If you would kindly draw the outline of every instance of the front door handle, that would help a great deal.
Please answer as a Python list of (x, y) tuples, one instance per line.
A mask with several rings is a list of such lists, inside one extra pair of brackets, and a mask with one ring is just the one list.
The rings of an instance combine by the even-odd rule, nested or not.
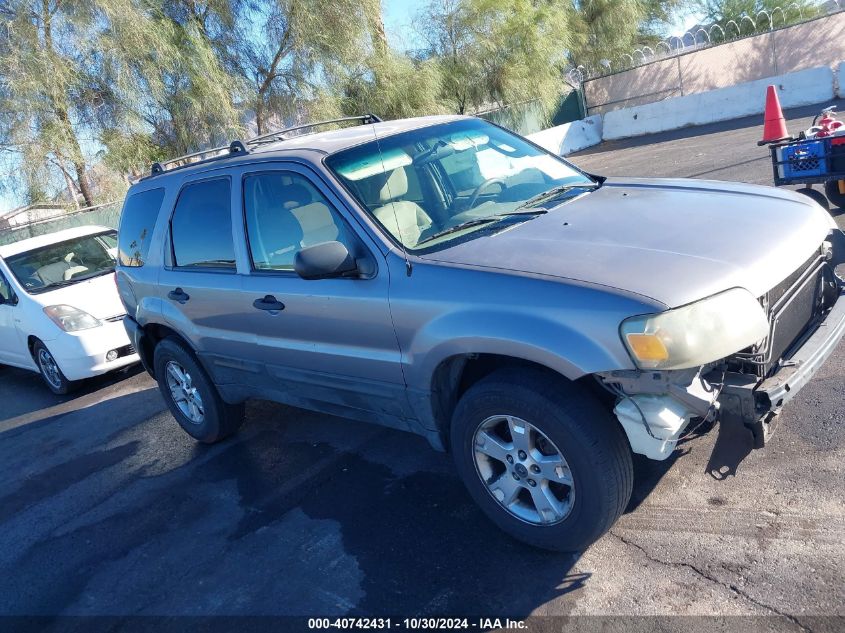
[(167, 294), (168, 298), (181, 304), (186, 303), (190, 298), (188, 294), (184, 292), (181, 288), (177, 288)]
[(257, 309), (268, 311), (279, 311), (284, 310), (285, 306), (282, 302), (278, 301), (273, 295), (266, 295), (264, 298), (257, 299), (253, 302), (253, 306)]

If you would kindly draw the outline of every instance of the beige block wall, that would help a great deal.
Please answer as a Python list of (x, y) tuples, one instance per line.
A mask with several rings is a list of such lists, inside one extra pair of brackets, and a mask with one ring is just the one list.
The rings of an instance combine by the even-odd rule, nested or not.
[(598, 114), (625, 107), (631, 107), (679, 96), (699, 93), (805, 69), (827, 65), (835, 68), (845, 57), (845, 12), (838, 13), (804, 23), (658, 61), (623, 72), (590, 80), (584, 83), (584, 91), (590, 114)]
[(777, 60), (777, 74), (783, 74), (810, 67), (826, 65), (835, 67), (845, 59), (845, 12), (840, 12), (825, 18), (794, 26), (774, 33), (774, 48)]
[[(584, 84), (586, 102), (591, 105), (589, 114), (594, 114), (622, 107), (628, 107), (681, 95), (677, 60), (672, 58), (645, 65), (623, 72), (589, 81)], [(595, 109), (591, 104), (596, 104)]]

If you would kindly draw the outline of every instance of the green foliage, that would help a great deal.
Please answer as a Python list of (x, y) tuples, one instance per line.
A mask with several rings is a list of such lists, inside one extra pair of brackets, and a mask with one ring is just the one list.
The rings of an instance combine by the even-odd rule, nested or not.
[[(597, 66), (604, 58), (616, 65), (632, 48), (657, 39), (676, 8), (692, 3), (720, 24), (784, 4), (783, 0), (443, 0), (427, 0), (416, 20), (427, 49), (410, 54), (390, 49), (379, 0), (0, 0), (0, 164), (6, 168), (0, 186), (26, 201), (39, 202), (58, 197), (86, 205), (121, 196), (130, 176), (141, 175), (153, 161), (227, 142), (233, 138), (291, 123), (369, 112), (388, 118), (447, 112), (470, 113), (499, 108), (498, 119), (544, 118), (561, 97), (564, 69), (571, 63)], [(795, 21), (800, 15), (791, 1), (780, 20)], [(798, 0), (805, 18), (814, 10), (815, 2)]]
[(613, 67), (635, 48), (643, 44), (652, 44), (660, 38), (657, 33), (662, 25), (669, 21), (674, 12), (682, 4), (681, 0), (574, 0), (571, 7), (572, 15), (573, 39), (570, 58), (574, 65), (584, 64), (591, 68), (599, 68), (603, 60), (610, 61)]
[(389, 51), (381, 52), (376, 51), (341, 79), (342, 93), (337, 96), (340, 110), (348, 115), (372, 112), (385, 119), (400, 118), (441, 113), (445, 111), (439, 100), (441, 76), (435, 62), (431, 60), (417, 61)]
[(819, 3), (811, 0), (696, 0), (695, 4), (699, 12), (706, 16), (703, 22), (710, 24), (718, 24), (725, 32), (724, 37), (717, 28), (713, 32), (713, 41), (719, 41), (753, 33), (754, 29), (748, 20), (742, 20), (743, 16), (749, 16), (757, 24), (757, 31), (769, 29), (773, 22), (774, 28), (801, 21), (818, 15), (820, 11)]
[(477, 111), (493, 106), (537, 100), (545, 108), (557, 102), (562, 88), (561, 74), (565, 60), (565, 51), (571, 42), (567, 11), (560, 3), (541, 0), (432, 0), (420, 14), (421, 32), (428, 45), (427, 56), (436, 63), (441, 76), (439, 99), (451, 110), (460, 113)]

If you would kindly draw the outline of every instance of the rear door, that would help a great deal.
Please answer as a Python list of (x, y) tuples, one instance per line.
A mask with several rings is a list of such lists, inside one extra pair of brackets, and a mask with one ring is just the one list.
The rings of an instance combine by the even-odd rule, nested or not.
[[(388, 304), (389, 275), (383, 257), (360, 228), (323, 181), (302, 165), (279, 163), (269, 167), (244, 167), (238, 174), (243, 212), (242, 221), (249, 273), (244, 277), (245, 309), (243, 325), (257, 337), (253, 358), (264, 365), (264, 384), (276, 392), (275, 397), (292, 404), (322, 409), (351, 417), (379, 417), (384, 424), (403, 426), (402, 420), (410, 416), (399, 351)], [(369, 260), (374, 271), (370, 279), (303, 280), (294, 271), (294, 257), (301, 248), (328, 241), (341, 241), (353, 253)], [(269, 311), (266, 305), (253, 305), (265, 298), (285, 307)]]
[(228, 176), (200, 177), (183, 182), (170, 218), (166, 243), (165, 263), (159, 277), (163, 316), (169, 325), (188, 339), (218, 384), (248, 383), (258, 368), (244, 360), (254, 344), (254, 336), (243, 321), (246, 301), (242, 291), (242, 276), (237, 273), (237, 254), (232, 232), (232, 181)]

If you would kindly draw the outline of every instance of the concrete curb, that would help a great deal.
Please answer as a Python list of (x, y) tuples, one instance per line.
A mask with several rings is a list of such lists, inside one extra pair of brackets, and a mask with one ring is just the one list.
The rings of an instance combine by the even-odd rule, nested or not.
[[(764, 112), (764, 98), (766, 86), (773, 84), (778, 86), (778, 93), (782, 106), (786, 108), (809, 105), (834, 98), (834, 72), (829, 66), (823, 66), (749, 82), (701, 93), (668, 99), (640, 106), (612, 111), (605, 114), (603, 140), (612, 140), (649, 134), (720, 121), (729, 120)], [(844, 64), (839, 65), (840, 93)]]
[(581, 120), (568, 123), (527, 135), (527, 138), (549, 151), (562, 156), (599, 144), (602, 140), (603, 123), (601, 115), (594, 115)]

